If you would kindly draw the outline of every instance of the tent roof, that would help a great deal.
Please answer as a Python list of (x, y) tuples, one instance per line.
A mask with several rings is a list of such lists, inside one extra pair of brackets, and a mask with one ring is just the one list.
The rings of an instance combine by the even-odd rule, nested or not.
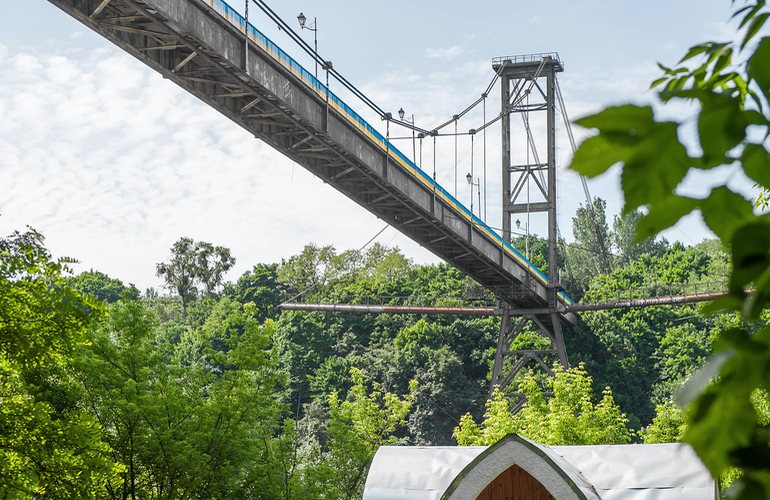
[(708, 471), (688, 445), (682, 444), (571, 446), (545, 446), (514, 435), (510, 435), (491, 447), (381, 447), (375, 456), (368, 475), (363, 500), (386, 500), (397, 499), (434, 500), (449, 498), (482, 488), (501, 472), (514, 464), (519, 465), (551, 491), (555, 488), (563, 488), (576, 498), (585, 499), (674, 500), (717, 499), (715, 483)]
[(712, 476), (689, 445), (678, 443), (661, 444), (607, 445), (585, 446), (555, 446), (550, 448), (560, 455), (580, 472), (594, 486), (601, 499), (690, 500), (716, 498), (716, 486)]

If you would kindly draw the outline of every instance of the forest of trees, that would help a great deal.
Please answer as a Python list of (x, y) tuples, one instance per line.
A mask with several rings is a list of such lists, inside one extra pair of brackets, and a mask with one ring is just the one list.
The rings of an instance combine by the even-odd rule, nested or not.
[[(500, 318), (281, 312), (278, 304), (301, 293), (303, 300), (329, 302), (387, 301), (416, 304), (479, 304), (479, 286), (448, 265), (415, 265), (396, 249), (375, 244), (361, 253), (311, 245), (278, 264), (258, 264), (233, 282), (224, 282), (224, 273), (235, 261), (227, 249), (182, 237), (172, 248), (169, 261), (155, 267), (168, 292), (141, 291), (95, 270), (70, 276), (66, 262), (51, 259), (40, 234), (30, 231), (3, 238), (0, 290), (2, 369), (0, 424), (0, 486), (5, 498), (96, 496), (102, 498), (352, 498), (360, 495), (371, 459), (379, 446), (387, 443), (427, 445), (490, 444), (511, 431), (550, 444), (657, 442), (679, 439), (685, 425), (673, 399), (678, 387), (708, 356), (715, 338), (739, 320), (734, 314), (703, 316), (695, 305), (613, 310), (583, 314), (581, 323), (566, 334), (573, 368), (547, 380), (540, 371), (524, 371), (517, 383), (530, 400), (513, 418), (506, 397), (498, 391), (488, 403), (489, 379)], [(713, 240), (689, 247), (660, 240), (632, 244), (624, 235), (633, 232), (638, 217), (617, 217), (611, 227), (604, 221), (604, 203), (597, 198), (594, 206), (606, 238), (578, 230), (590, 215), (584, 207), (574, 217), (576, 242), (562, 246), (566, 283), (571, 294), (591, 302), (657, 285), (678, 287), (690, 283), (724, 283), (728, 257)], [(534, 261), (544, 262), (544, 241), (530, 241)], [(520, 336), (521, 345), (542, 345), (544, 339), (534, 334)], [(609, 256), (607, 275), (595, 272), (601, 254)]]

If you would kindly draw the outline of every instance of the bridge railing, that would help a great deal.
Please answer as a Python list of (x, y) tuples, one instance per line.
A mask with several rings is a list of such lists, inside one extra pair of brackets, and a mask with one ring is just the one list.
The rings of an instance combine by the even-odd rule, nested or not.
[(502, 56), (493, 58), (493, 65), (501, 64), (505, 62), (509, 62), (514, 64), (523, 63), (538, 63), (546, 58), (551, 58), (558, 62), (563, 67), (564, 65), (557, 52), (543, 52), (539, 53), (523, 54), (509, 56)]
[(593, 292), (586, 295), (581, 302), (598, 302), (621, 301), (625, 300), (689, 296), (708, 296), (726, 292), (728, 288), (726, 279), (724, 280), (713, 280), (701, 282), (692, 282), (676, 284), (657, 284), (634, 288), (630, 288), (599, 293)]

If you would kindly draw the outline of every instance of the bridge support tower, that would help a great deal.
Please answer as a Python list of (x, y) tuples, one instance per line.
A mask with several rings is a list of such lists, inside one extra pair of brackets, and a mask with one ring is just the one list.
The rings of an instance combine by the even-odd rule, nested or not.
[[(554, 357), (566, 368), (568, 364), (557, 297), (559, 291), (558, 238), (556, 211), (557, 196), (556, 183), (556, 73), (564, 70), (557, 53), (495, 58), (493, 68), (501, 80), (502, 160), (502, 236), (509, 242), (513, 240), (512, 220), (516, 219), (517, 228), (521, 228), (519, 218), (534, 213), (547, 213), (548, 257), (548, 306), (530, 312), (507, 304), (503, 304), (503, 313), (490, 389), (499, 386), (503, 391), (512, 383), (519, 372), (532, 363), (551, 374), (551, 364)], [(520, 115), (526, 134), (526, 143), (522, 161), (513, 161), (511, 123), (513, 115)], [(551, 349), (516, 349), (515, 342), (518, 336), (533, 327), (536, 333), (550, 341)], [(545, 158), (540, 158), (537, 140), (542, 140), (542, 134), (535, 136), (532, 132), (533, 125), (542, 128), (542, 113), (538, 113), (534, 124), (530, 122), (530, 113), (545, 112)], [(531, 289), (526, 283), (520, 288), (524, 299)], [(525, 226), (528, 255), (529, 224)], [(529, 279), (534, 279), (529, 272)]]

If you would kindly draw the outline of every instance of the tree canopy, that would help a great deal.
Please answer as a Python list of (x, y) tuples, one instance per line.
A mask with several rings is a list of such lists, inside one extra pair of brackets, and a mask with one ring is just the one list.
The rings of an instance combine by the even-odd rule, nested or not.
[(101, 439), (101, 428), (98, 421), (79, 405), (79, 392), (70, 376), (68, 359), (85, 344), (87, 331), (99, 319), (100, 309), (98, 303), (67, 286), (65, 276), (67, 259), (53, 260), (43, 245), (43, 237), (30, 229), (24, 233), (16, 232), (0, 241), (0, 493), (3, 498), (90, 498), (122, 470), (121, 465), (111, 459), (109, 445)]
[[(231, 255), (230, 250), (224, 247), (216, 246), (206, 242), (195, 242), (192, 238), (182, 237), (171, 248), (172, 256), (169, 262), (161, 262), (156, 265), (156, 274), (163, 279), (166, 286), (179, 296), (182, 306), (182, 317), (185, 321), (187, 317), (187, 306), (201, 293), (212, 298), (223, 284), (224, 275), (235, 263), (235, 259)], [(197, 287), (202, 286), (202, 291)]]
[[(102, 291), (117, 290), (118, 280), (93, 271), (80, 280), (63, 277), (59, 288), (40, 285), (39, 292), (63, 298), (62, 307), (76, 306), (68, 318), (47, 312), (53, 305), (41, 302), (38, 309), (76, 333), (75, 340), (49, 335), (40, 328), (23, 337), (34, 343), (20, 359), (28, 363), (42, 355), (53, 361), (44, 368), (17, 368), (20, 391), (56, 411), (56, 418), (76, 408), (81, 421), (88, 422), (106, 468), (95, 471), (89, 487), (94, 496), (109, 498), (344, 498), (360, 493), (372, 457), (380, 444), (453, 445), (453, 430), (461, 420), (467, 430), (461, 443), (480, 443), (512, 431), (549, 443), (584, 443), (674, 439), (679, 429), (656, 408), (670, 404), (679, 385), (710, 355), (712, 343), (741, 322), (734, 313), (703, 317), (695, 306), (586, 313), (581, 324), (566, 335), (572, 364), (585, 366), (560, 373), (550, 382), (535, 372), (525, 370), (514, 383), (528, 393), (530, 403), (513, 418), (510, 404), (501, 393), (488, 402), (489, 376), (499, 329), (499, 317), (351, 315), (281, 311), (277, 305), (304, 289), (311, 300), (331, 302), (381, 300), (395, 303), (473, 305), (480, 299), (478, 286), (447, 265), (416, 265), (393, 248), (376, 245), (360, 253), (311, 246), (278, 264), (259, 263), (210, 298), (200, 286), (183, 322), (179, 297), (122, 290), (118, 299)], [(708, 281), (726, 271), (728, 261), (718, 245), (707, 243), (691, 247), (660, 241), (657, 247), (626, 263), (619, 248), (610, 245), (611, 273), (593, 277), (580, 292), (588, 300), (600, 300), (621, 291), (657, 285)], [(516, 348), (543, 348), (544, 339), (529, 331), (518, 339)], [(531, 235), (532, 259), (544, 259), (545, 243)], [(23, 429), (22, 413), (8, 415), (7, 429)], [(6, 308), (10, 322), (31, 314), (15, 306)], [(90, 293), (81, 297), (75, 284)], [(611, 396), (597, 389), (611, 386)]]
[(513, 415), (509, 400), (497, 387), (486, 405), (487, 409), (479, 426), (470, 414), (464, 415), (453, 434), (459, 444), (469, 446), (492, 445), (508, 434), (515, 433), (544, 444), (558, 445), (625, 444), (631, 442), (632, 432), (628, 426), (628, 420), (614, 401), (611, 389), (606, 387), (599, 402), (593, 403), (593, 380), (582, 365), (565, 370), (556, 366), (554, 376), (546, 381), (546, 390), (552, 393), (552, 397), (546, 397), (543, 389), (534, 375), (530, 374), (520, 382), (518, 389), (526, 399), (520, 411)]

